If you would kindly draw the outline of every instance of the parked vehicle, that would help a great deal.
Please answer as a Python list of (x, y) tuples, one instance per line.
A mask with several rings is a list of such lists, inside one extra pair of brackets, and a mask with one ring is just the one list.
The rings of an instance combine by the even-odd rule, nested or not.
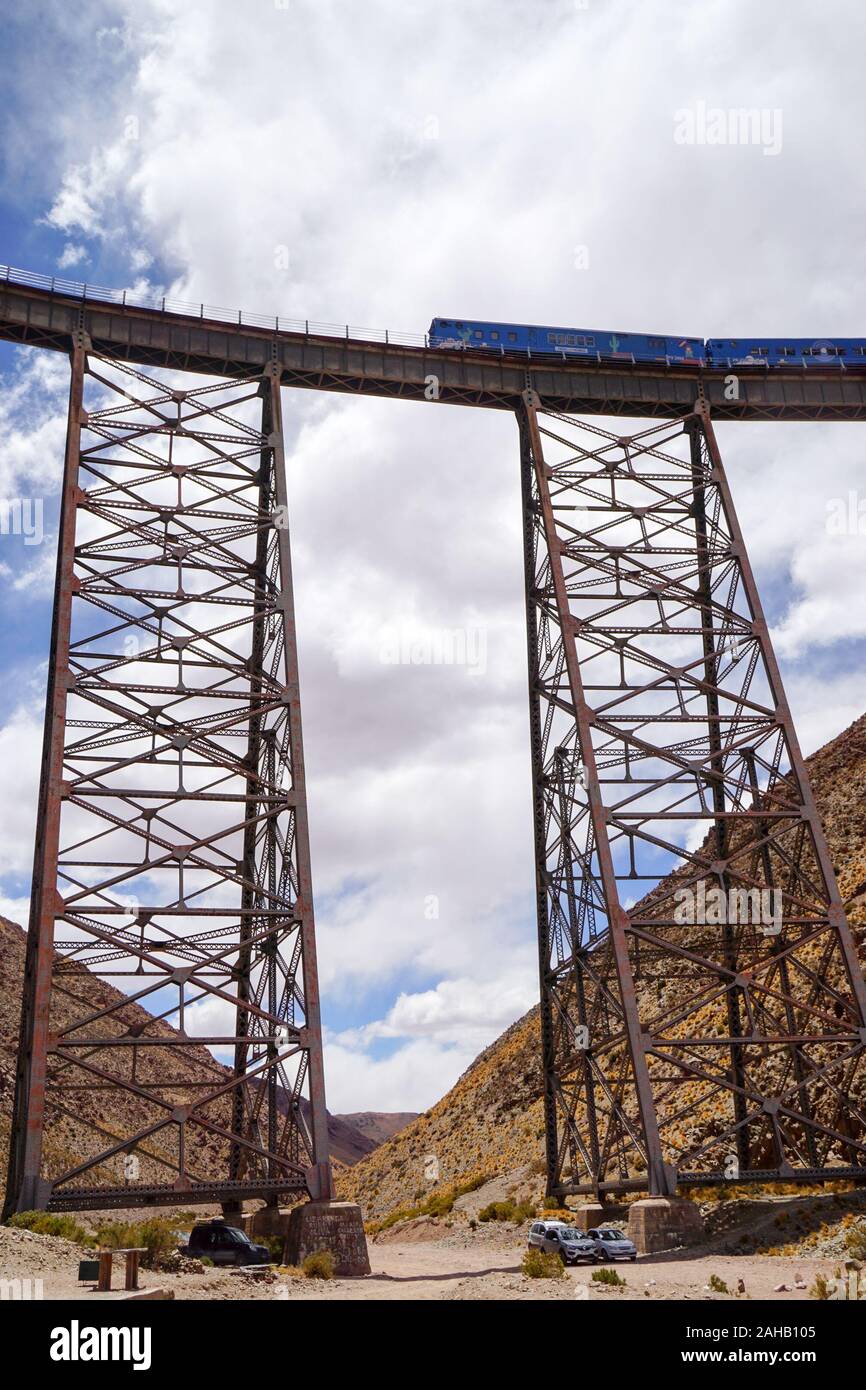
[(191, 1231), (188, 1245), (180, 1247), (182, 1253), (197, 1258), (208, 1257), (216, 1266), (238, 1266), (269, 1263), (272, 1258), (267, 1247), (253, 1242), (242, 1230), (228, 1225), (223, 1220), (216, 1219), (196, 1224)]
[(574, 1264), (581, 1260), (598, 1260), (596, 1244), (588, 1239), (580, 1230), (562, 1221), (536, 1221), (530, 1228), (528, 1243), (530, 1249), (538, 1249), (546, 1253), (557, 1253), (565, 1265)]
[(627, 1259), (633, 1262), (637, 1259), (637, 1249), (633, 1242), (620, 1230), (610, 1227), (590, 1229), (586, 1234), (586, 1238), (592, 1242), (598, 1260), (610, 1260)]

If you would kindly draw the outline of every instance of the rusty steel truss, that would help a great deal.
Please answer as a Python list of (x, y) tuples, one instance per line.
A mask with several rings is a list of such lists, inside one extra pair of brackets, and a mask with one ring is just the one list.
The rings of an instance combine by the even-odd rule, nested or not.
[[(232, 330), (226, 329), (222, 376), (194, 387), (148, 374), (177, 364), (205, 373), (207, 365), (90, 336), (101, 310), (80, 306), (75, 335), (40, 799), (6, 1210), (95, 1208), (215, 1201), (234, 1212), (242, 1200), (331, 1196), (280, 391), (293, 377), (278, 338), (248, 370), (232, 359)], [(866, 991), (700, 384), (697, 403), (656, 403), (669, 417), (626, 437), (540, 404), (536, 373), (524, 373), (525, 392), (499, 402), (517, 411), (521, 446), (547, 1182), (551, 1195), (643, 1190), (662, 1195), (695, 1183), (866, 1178)]]
[(701, 400), (684, 420), (656, 424), (626, 437), (573, 417), (543, 411), (534, 391), (527, 391), (521, 418), (527, 608), (548, 1190), (557, 1194), (643, 1190), (665, 1196), (690, 1183), (866, 1178), (866, 988), (814, 802), (707, 408)]
[[(81, 332), (74, 347), (38, 828), (6, 1210), (48, 1206), (51, 1210), (215, 1201), (234, 1211), (242, 1199), (331, 1196), (279, 378), (276, 370), (181, 390), (117, 360), (101, 359)], [(44, 1152), (47, 1115), (65, 1146)]]

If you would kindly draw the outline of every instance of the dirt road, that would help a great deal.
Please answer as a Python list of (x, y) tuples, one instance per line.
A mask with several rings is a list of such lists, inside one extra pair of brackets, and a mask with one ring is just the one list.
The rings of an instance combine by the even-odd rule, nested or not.
[[(608, 1289), (592, 1280), (593, 1267), (570, 1268), (562, 1280), (531, 1280), (519, 1270), (526, 1245), (512, 1233), (498, 1232), (476, 1238), (463, 1234), (409, 1243), (372, 1241), (370, 1245), (371, 1276), (360, 1279), (311, 1280), (281, 1276), (266, 1284), (251, 1274), (209, 1271), (193, 1274), (167, 1274), (143, 1271), (141, 1283), (145, 1288), (157, 1285), (173, 1292), (176, 1299), (239, 1300), (627, 1300), (631, 1299), (694, 1300), (741, 1298), (793, 1301), (806, 1299), (818, 1272), (831, 1279), (839, 1262), (829, 1258), (796, 1258), (679, 1252), (649, 1257), (616, 1267), (626, 1286)], [(0, 1280), (32, 1280), (31, 1294), (49, 1299), (93, 1299), (92, 1293), (77, 1283), (77, 1265), (84, 1251), (67, 1241), (0, 1227)], [(729, 1294), (708, 1287), (713, 1274), (727, 1285)], [(738, 1280), (745, 1284), (745, 1292), (737, 1296)]]

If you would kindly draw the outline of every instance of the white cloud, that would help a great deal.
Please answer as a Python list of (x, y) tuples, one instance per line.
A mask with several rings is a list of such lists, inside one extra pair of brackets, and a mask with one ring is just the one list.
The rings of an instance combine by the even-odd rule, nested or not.
[(78, 265), (87, 258), (87, 251), (85, 246), (71, 242), (67, 242), (64, 246), (62, 253), (58, 259), (57, 264), (59, 269), (65, 269)]
[(806, 668), (797, 670), (785, 684), (799, 743), (804, 756), (810, 755), (863, 715), (866, 702), (862, 669), (838, 673), (829, 678), (817, 672), (811, 672)]
[[(708, 334), (786, 327), (793, 333), (861, 332), (866, 315), (865, 251), (856, 210), (866, 91), (858, 77), (860, 17), (833, 31), (805, 0), (787, 5), (788, 22), (745, 2), (576, 5), (519, 0), (472, 6), (390, 0), (264, 5), (251, 23), (249, 7), (145, 0), (123, 7), (124, 74), (98, 127), (80, 141), (70, 119), (64, 175), (46, 216), (72, 247), (93, 236), (121, 258), (146, 296), (166, 272), (173, 297), (321, 320), (423, 331), (434, 313)], [(518, 456), (514, 420), (503, 414), (295, 392), (284, 395), (321, 969), (326, 1011), (352, 1007), (367, 1023), (328, 1040), (330, 1108), (414, 1108), (435, 1099), (484, 1043), (535, 997), (534, 916)], [(853, 676), (837, 681), (835, 702), (801, 658), (866, 633), (860, 543), (832, 541), (824, 527), (827, 499), (860, 485), (859, 431), (848, 427), (730, 425), (719, 431), (744, 529), (774, 610), (805, 745), (830, 735), (863, 703)], [(58, 487), (67, 363), (34, 355), (0, 400), (0, 495)], [(695, 103), (782, 107), (785, 142), (775, 160), (749, 148), (678, 147), (673, 111)], [(483, 631), (487, 665), (475, 675), (461, 666), (383, 663), (378, 644), (389, 623), (416, 633)], [(21, 825), (9, 823), (15, 864), (25, 859)], [(577, 269), (575, 247), (588, 248), (589, 269)], [(374, 1048), (384, 1037), (398, 1044), (385, 1059)], [(390, 1007), (365, 1001), (388, 988)]]
[(106, 219), (110, 216), (117, 192), (121, 186), (129, 161), (129, 148), (120, 142), (95, 149), (86, 162), (72, 164), (65, 173), (61, 187), (44, 220), (50, 226), (68, 233), (77, 231), (89, 236), (105, 235), (112, 225)]
[(21, 926), (26, 930), (29, 920), (29, 897), (0, 895), (0, 916)]
[(42, 741), (42, 722), (32, 710), (19, 706), (0, 728), (0, 766), (5, 771), (0, 784), (0, 874), (27, 875), (31, 872)]
[(475, 978), (448, 979), (440, 981), (436, 988), (413, 994), (401, 993), (384, 1020), (368, 1025), (362, 1029), (341, 1034), (338, 1040), (344, 1043), (355, 1041), (361, 1046), (368, 1046), (374, 1039), (430, 1037), (452, 1045), (470, 1041), (481, 1049), (535, 1002), (537, 987), (530, 968), (519, 970), (510, 962), (505, 976), (500, 969), (492, 979), (480, 981)]
[(56, 536), (45, 536), (38, 548), (33, 562), (15, 576), (11, 587), (17, 592), (24, 592), (33, 595), (47, 596), (52, 594), (56, 567)]
[(359, 1107), (383, 1111), (423, 1110), (435, 1103), (454, 1083), (475, 1057), (477, 1050), (470, 1045), (446, 1047), (428, 1037), (414, 1041), (387, 1057), (374, 1059), (365, 1053), (348, 1049), (337, 1042), (326, 1040), (324, 1052), (328, 1106), (332, 1113), (354, 1112)]
[(69, 371), (68, 363), (62, 355), (25, 349), (17, 355), (15, 366), (4, 381), (4, 389), (0, 396), (0, 498), (34, 497), (58, 491), (62, 478)]

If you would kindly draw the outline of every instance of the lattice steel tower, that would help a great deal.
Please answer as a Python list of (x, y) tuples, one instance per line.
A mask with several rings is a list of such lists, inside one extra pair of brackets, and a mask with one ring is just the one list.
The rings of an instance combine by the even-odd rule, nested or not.
[(530, 688), (548, 1189), (559, 1194), (641, 1190), (668, 1196), (680, 1184), (866, 1176), (866, 991), (710, 420), (702, 399), (683, 420), (660, 422), (626, 437), (573, 417), (542, 411), (536, 393), (527, 391), (521, 415)]
[[(276, 367), (250, 379), (179, 388), (94, 353), (82, 332), (74, 347), (43, 765), (7, 1209), (104, 1207), (212, 1200), (236, 1211), (240, 1199), (331, 1196), (279, 379)], [(46, 1109), (72, 1127), (74, 1153), (48, 1166), (43, 1148)]]

